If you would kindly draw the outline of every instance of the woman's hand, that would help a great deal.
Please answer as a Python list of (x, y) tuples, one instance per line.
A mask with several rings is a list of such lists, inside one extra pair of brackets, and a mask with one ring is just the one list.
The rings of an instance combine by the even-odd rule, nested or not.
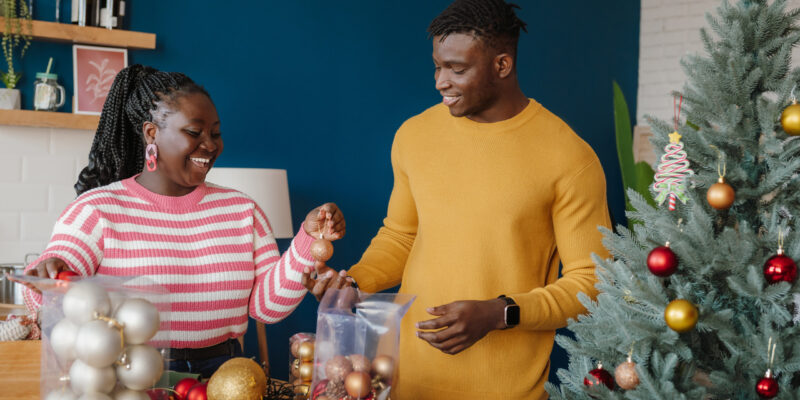
[(332, 241), (340, 239), (345, 235), (346, 229), (345, 220), (341, 211), (334, 203), (327, 203), (312, 210), (307, 216), (303, 225), (306, 233), (315, 238), (323, 238)]
[(347, 275), (345, 269), (337, 272), (322, 262), (316, 262), (315, 266), (317, 273), (316, 279), (311, 278), (312, 269), (307, 266), (302, 276), (301, 282), (315, 298), (319, 301), (329, 289), (343, 289), (341, 288), (352, 286), (353, 280)]
[[(49, 258), (40, 262), (33, 268), (24, 272), (24, 275), (39, 277), (44, 278), (56, 279), (59, 272), (69, 270), (69, 268), (65, 262), (58, 258)], [(32, 284), (28, 282), (16, 279), (7, 274), (6, 275), (6, 279), (23, 285), (38, 294), (42, 292)]]

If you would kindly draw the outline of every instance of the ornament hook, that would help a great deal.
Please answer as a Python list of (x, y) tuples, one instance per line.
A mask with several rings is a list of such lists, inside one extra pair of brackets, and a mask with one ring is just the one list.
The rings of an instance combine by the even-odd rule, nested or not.
[(719, 183), (723, 183), (726, 172), (726, 163), (724, 160), (724, 156), (717, 146), (713, 145), (708, 145), (712, 148), (717, 152), (718, 157), (717, 170), (719, 177)]
[(796, 83), (792, 88), (790, 96), (792, 101), (792, 104), (797, 104), (797, 100), (795, 94), (795, 90), (797, 86)]

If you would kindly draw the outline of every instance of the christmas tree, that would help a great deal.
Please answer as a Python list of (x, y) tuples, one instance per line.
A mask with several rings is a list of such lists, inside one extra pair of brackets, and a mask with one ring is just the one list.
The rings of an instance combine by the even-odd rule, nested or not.
[(556, 341), (570, 353), (569, 369), (557, 371), (562, 385), (546, 385), (552, 399), (800, 399), (800, 329), (793, 320), (794, 294), (798, 292), (796, 259), (800, 259), (800, 141), (789, 134), (800, 135), (800, 105), (792, 105), (794, 95), (800, 96), (800, 69), (791, 68), (791, 49), (800, 39), (797, 22), (800, 11), (787, 11), (785, 1), (743, 0), (734, 5), (724, 2), (707, 19), (711, 29), (700, 32), (705, 48), (701, 54), (686, 57), (682, 63), (688, 79), (682, 91), (674, 93), (676, 113), (673, 121), (650, 120), (655, 148), (664, 150), (651, 194), (660, 205), (653, 207), (632, 189), (627, 192), (634, 211), (628, 212), (628, 219), (642, 222), (632, 231), (619, 225), (615, 232), (604, 230), (604, 243), (614, 259), (596, 259), (599, 295), (595, 301), (580, 295), (589, 312), (568, 324), (576, 339), (559, 336)]

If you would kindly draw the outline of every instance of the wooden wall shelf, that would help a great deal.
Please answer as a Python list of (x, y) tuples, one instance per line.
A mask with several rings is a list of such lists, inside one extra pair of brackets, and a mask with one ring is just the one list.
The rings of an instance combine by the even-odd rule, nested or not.
[(60, 128), (96, 131), (99, 121), (99, 116), (78, 114), (62, 112), (34, 111), (29, 110), (0, 110), (0, 125)]
[[(156, 35), (152, 33), (147, 33), (115, 29), (111, 30), (99, 27), (82, 27), (76, 25), (34, 20), (32, 24), (32, 35), (35, 40), (39, 40), (74, 43), (79, 44), (101, 45), (134, 49), (156, 49)], [(0, 26), (5, 25), (5, 19), (0, 16)]]

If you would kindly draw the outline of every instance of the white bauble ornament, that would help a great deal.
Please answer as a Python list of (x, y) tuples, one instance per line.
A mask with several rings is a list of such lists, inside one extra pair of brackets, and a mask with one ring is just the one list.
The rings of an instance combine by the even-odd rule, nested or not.
[(45, 400), (76, 400), (77, 396), (68, 388), (58, 389), (53, 391), (48, 394)]
[(93, 320), (95, 312), (105, 316), (109, 315), (111, 308), (110, 299), (105, 289), (100, 286), (90, 282), (80, 282), (73, 285), (64, 296), (62, 304), (64, 315), (77, 325)]
[(143, 391), (138, 391), (127, 389), (119, 389), (112, 393), (113, 400), (150, 400), (150, 396), (149, 396)]
[(55, 325), (49, 336), (49, 341), (54, 353), (61, 364), (65, 366), (71, 361), (76, 358), (74, 347), (78, 331), (78, 327), (67, 318), (64, 318)]
[(128, 388), (135, 390), (144, 390), (152, 387), (160, 378), (163, 372), (163, 359), (159, 351), (148, 345), (135, 345), (126, 347), (127, 363), (116, 367), (117, 376), (120, 382)]
[(97, 392), (104, 393), (109, 393), (114, 387), (116, 383), (116, 376), (113, 367), (95, 368), (90, 366), (78, 359), (74, 361), (69, 371), (70, 383), (73, 391), (78, 394)]
[(124, 336), (126, 344), (144, 344), (154, 336), (160, 327), (160, 322), (159, 313), (156, 307), (147, 300), (139, 298), (132, 298), (124, 301), (115, 312), (115, 319), (124, 326)]
[(121, 304), (128, 298), (126, 294), (120, 291), (109, 291), (108, 294), (110, 299), (111, 309), (110, 314), (113, 315)]
[(79, 400), (114, 400), (106, 394), (102, 393), (93, 392), (91, 393), (86, 393), (77, 399)]
[(109, 325), (108, 321), (94, 320), (85, 323), (79, 328), (75, 343), (75, 353), (78, 359), (91, 366), (98, 368), (111, 366), (119, 357), (123, 349), (119, 330)]

